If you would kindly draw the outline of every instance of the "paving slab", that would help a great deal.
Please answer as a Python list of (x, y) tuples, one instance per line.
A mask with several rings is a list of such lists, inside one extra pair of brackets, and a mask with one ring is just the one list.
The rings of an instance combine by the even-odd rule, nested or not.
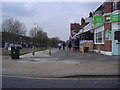
[[(15, 60), (11, 60), (10, 58), (6, 60), (3, 59), (2, 66), (2, 70), (3, 74), (8, 75), (29, 76), (42, 77), (62, 77), (66, 76), (81, 75), (118, 75), (118, 64), (119, 64), (117, 60), (118, 59), (116, 56), (110, 57), (102, 55), (100, 55), (93, 53), (88, 53), (84, 56), (79, 52), (77, 52), (69, 51), (69, 56), (66, 56), (66, 51), (62, 50), (54, 49), (52, 49), (52, 54), (50, 57), (48, 54), (49, 50), (36, 52), (36, 55), (34, 56), (30, 54), (32, 53), (26, 54), (21, 56), (21, 59)], [(90, 59), (87, 58), (91, 57), (90, 58)], [(96, 55), (97, 57), (94, 56)]]

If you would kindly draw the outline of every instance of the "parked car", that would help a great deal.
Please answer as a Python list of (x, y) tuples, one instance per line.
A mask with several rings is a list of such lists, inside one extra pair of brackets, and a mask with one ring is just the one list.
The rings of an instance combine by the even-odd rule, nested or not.
[(23, 45), (17, 44), (9, 44), (9, 47), (14, 47), (20, 49), (24, 48), (21, 46)]

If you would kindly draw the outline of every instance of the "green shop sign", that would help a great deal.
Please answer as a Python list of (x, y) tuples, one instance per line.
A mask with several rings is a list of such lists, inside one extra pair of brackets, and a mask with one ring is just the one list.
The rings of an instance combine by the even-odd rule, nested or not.
[(120, 21), (120, 14), (116, 14), (114, 15), (110, 15), (110, 21), (112, 22), (116, 21)]
[(94, 28), (96, 28), (101, 26), (105, 23), (94, 23)]
[(96, 28), (103, 25), (105, 21), (103, 16), (95, 16), (93, 17), (94, 19), (94, 28)]
[(102, 16), (94, 16), (94, 23), (104, 23), (104, 17)]

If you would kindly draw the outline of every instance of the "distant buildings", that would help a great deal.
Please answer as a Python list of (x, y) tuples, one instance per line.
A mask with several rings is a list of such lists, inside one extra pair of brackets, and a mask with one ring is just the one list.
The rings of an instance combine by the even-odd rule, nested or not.
[(80, 28), (81, 28), (79, 23), (71, 23), (70, 26), (70, 31), (71, 29), (70, 33), (72, 37), (73, 36), (77, 33), (78, 33)]
[[(107, 55), (120, 55), (120, 1), (118, 2), (105, 2), (99, 7), (94, 11), (89, 13), (89, 17), (84, 19), (83, 17), (81, 20), (81, 25), (79, 25), (79, 27), (76, 26), (77, 29), (75, 30), (78, 31), (74, 34), (72, 34), (74, 29), (71, 28), (71, 39), (74, 44), (73, 48), (74, 47), (76, 46), (74, 42), (75, 41), (79, 42), (79, 43), (79, 45), (77, 43), (77, 47), (78, 45), (81, 52), (84, 45), (84, 49), (85, 48), (87, 47), (86, 51), (89, 51), (90, 46), (89, 42), (93, 41), (93, 51), (101, 53)], [(72, 24), (70, 24), (71, 26), (72, 28)], [(80, 44), (80, 43), (84, 43), (82, 44)]]

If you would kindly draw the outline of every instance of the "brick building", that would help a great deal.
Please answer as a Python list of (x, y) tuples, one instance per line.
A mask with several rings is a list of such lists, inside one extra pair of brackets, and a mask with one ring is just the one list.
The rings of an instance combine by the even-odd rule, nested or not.
[[(119, 44), (115, 45), (114, 46), (115, 39), (113, 38), (114, 34), (114, 32), (117, 31), (119, 32), (119, 25), (120, 27), (119, 23), (120, 25), (119, 19), (115, 20), (117, 21), (111, 21), (111, 19), (114, 19), (111, 17), (116, 15), (116, 17), (119, 18), (120, 12), (119, 14), (120, 6), (120, 2), (105, 2), (95, 11), (101, 11), (102, 13), (102, 15), (100, 16), (94, 16), (94, 32), (95, 30), (94, 35), (94, 45), (95, 43), (94, 51), (104, 54), (109, 55), (120, 55), (120, 49), (119, 51), (120, 46), (119, 41), (117, 41), (115, 42)], [(98, 20), (96, 23), (95, 19)], [(115, 31), (113, 29), (115, 28)], [(113, 18), (115, 19), (115, 17)], [(117, 35), (118, 37), (118, 34)]]
[(70, 35), (73, 36), (77, 33), (78, 33), (81, 27), (79, 23), (71, 23), (70, 26)]
[[(89, 20), (87, 21), (86, 19), (82, 18), (81, 20), (81, 24), (79, 30), (79, 32), (73, 35), (73, 37), (78, 36), (79, 36), (79, 40), (93, 40), (94, 44), (94, 51), (97, 52), (107, 55), (120, 55), (120, 1), (118, 0), (113, 0), (113, 2), (109, 2), (110, 1), (108, 0), (108, 2), (106, 2), (105, 2), (94, 11), (92, 12), (92, 16), (90, 12), (90, 16), (88, 18)], [(72, 32), (71, 33), (72, 35)]]

